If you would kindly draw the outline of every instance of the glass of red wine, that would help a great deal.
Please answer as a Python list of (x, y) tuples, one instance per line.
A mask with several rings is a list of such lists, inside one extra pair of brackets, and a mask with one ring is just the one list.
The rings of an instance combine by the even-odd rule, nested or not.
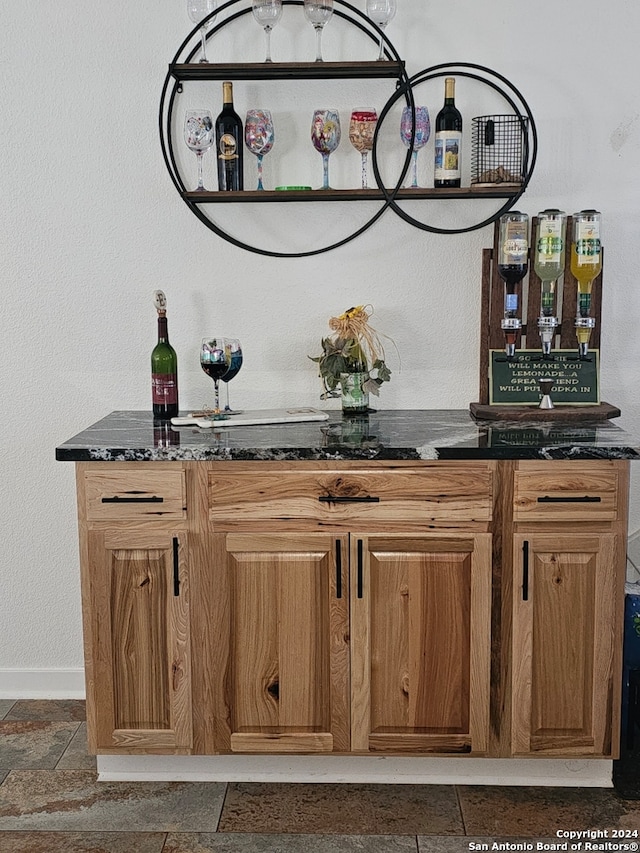
[(227, 339), (221, 336), (203, 337), (200, 352), (200, 363), (204, 372), (213, 379), (215, 388), (215, 406), (213, 414), (213, 419), (223, 419), (227, 417), (220, 409), (219, 394), (219, 382), (229, 370), (231, 365), (231, 348)]
[(230, 352), (230, 366), (227, 372), (221, 377), (226, 387), (226, 400), (224, 412), (230, 414), (239, 413), (231, 409), (229, 402), (229, 388), (228, 384), (230, 380), (234, 378), (241, 369), (243, 362), (243, 355), (240, 340), (232, 338), (226, 338), (227, 346)]

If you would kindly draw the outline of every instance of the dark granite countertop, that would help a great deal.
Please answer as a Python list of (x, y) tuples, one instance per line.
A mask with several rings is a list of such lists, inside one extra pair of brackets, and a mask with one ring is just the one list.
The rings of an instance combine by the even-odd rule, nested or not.
[(340, 411), (332, 412), (328, 421), (203, 429), (192, 426), (176, 428), (154, 426), (151, 412), (117, 410), (56, 448), (56, 459), (63, 461), (157, 461), (252, 460), (260, 461), (303, 460), (532, 459), (640, 459), (640, 440), (608, 421), (579, 423), (475, 421), (467, 410), (382, 410), (360, 418), (342, 418)]

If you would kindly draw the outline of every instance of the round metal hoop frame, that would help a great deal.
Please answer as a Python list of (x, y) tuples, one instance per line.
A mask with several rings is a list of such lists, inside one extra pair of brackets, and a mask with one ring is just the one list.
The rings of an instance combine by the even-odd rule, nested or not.
[[(411, 77), (406, 85), (401, 84), (385, 105), (379, 116), (374, 138), (372, 153), (372, 165), (377, 184), (385, 196), (386, 202), (400, 217), (413, 226), (433, 233), (448, 234), (464, 233), (481, 228), (496, 221), (502, 214), (513, 207), (526, 189), (532, 175), (537, 157), (537, 132), (534, 119), (530, 109), (520, 92), (503, 76), (488, 68), (470, 63), (445, 63), (426, 69)], [(519, 120), (524, 140), (524, 158), (526, 170), (522, 184), (518, 192), (512, 196), (492, 215), (473, 225), (455, 229), (437, 227), (418, 220), (411, 216), (399, 206), (396, 200), (397, 188), (393, 193), (389, 193), (381, 179), (377, 156), (377, 146), (380, 129), (385, 118), (395, 103), (405, 94), (405, 86), (413, 90), (416, 86), (429, 80), (453, 74), (477, 80), (497, 91), (509, 105)], [(528, 120), (528, 124), (524, 121), (523, 112)]]
[[(301, 252), (274, 251), (249, 244), (226, 232), (201, 210), (198, 202), (184, 197), (187, 190), (178, 168), (172, 141), (171, 126), (177, 97), (182, 91), (182, 81), (173, 78), (171, 66), (181, 63), (190, 63), (199, 49), (199, 44), (186, 49), (199, 32), (201, 24), (196, 25), (178, 48), (164, 81), (159, 108), (159, 134), (164, 161), (172, 181), (187, 206), (203, 224), (224, 240), (240, 248), (260, 255), (283, 258), (306, 257), (323, 253), (345, 245), (366, 231), (390, 208), (408, 223), (423, 230), (438, 233), (460, 233), (481, 228), (499, 218), (501, 214), (512, 207), (525, 190), (532, 174), (537, 154), (537, 136), (533, 116), (523, 97), (508, 80), (490, 69), (468, 63), (441, 64), (424, 70), (409, 78), (405, 70), (403, 61), (383, 31), (346, 0), (334, 0), (341, 8), (334, 9), (334, 15), (363, 32), (377, 45), (382, 37), (386, 56), (399, 64), (400, 70), (395, 90), (381, 111), (374, 137), (372, 163), (376, 182), (384, 197), (380, 207), (364, 224), (345, 237), (333, 243)], [(474, 225), (457, 229), (444, 229), (416, 220), (399, 206), (397, 197), (410, 166), (413, 143), (413, 131), (401, 172), (396, 185), (391, 189), (386, 188), (381, 179), (377, 158), (377, 146), (380, 127), (394, 104), (402, 97), (411, 108), (415, 106), (414, 87), (428, 80), (453, 73), (479, 80), (497, 91), (520, 118), (525, 132), (527, 128), (522, 120), (523, 111), (529, 119), (529, 133), (524, 133), (527, 171), (519, 192), (507, 200), (493, 215)], [(251, 13), (251, 8), (243, 8), (229, 14), (224, 20), (209, 29), (207, 40), (237, 19)], [(207, 20), (233, 8), (245, 0), (226, 0)], [(304, 0), (283, 0), (283, 6), (304, 6)], [(529, 134), (533, 142), (529, 146)]]

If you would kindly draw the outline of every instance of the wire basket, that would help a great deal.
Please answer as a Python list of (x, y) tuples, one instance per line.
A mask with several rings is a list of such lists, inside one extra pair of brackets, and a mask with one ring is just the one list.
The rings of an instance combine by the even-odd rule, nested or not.
[(472, 123), (471, 185), (477, 187), (503, 185), (519, 186), (523, 183), (526, 163), (528, 132), (528, 117), (512, 115), (493, 115), (474, 117)]

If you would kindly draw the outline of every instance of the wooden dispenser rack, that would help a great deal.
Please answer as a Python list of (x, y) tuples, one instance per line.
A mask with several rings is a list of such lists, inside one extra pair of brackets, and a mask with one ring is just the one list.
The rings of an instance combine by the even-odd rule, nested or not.
[[(504, 349), (504, 334), (501, 327), (501, 320), (504, 315), (504, 283), (499, 274), (496, 259), (498, 255), (499, 221), (495, 222), (493, 248), (482, 251), (481, 335), (479, 375), (479, 402), (470, 403), (470, 412), (475, 418), (493, 420), (550, 420), (593, 421), (618, 417), (621, 413), (619, 409), (607, 403), (577, 406), (558, 404), (552, 409), (543, 409), (530, 405), (489, 405), (489, 392), (490, 351)], [(522, 326), (517, 345), (518, 350), (540, 348), (540, 341), (537, 324), (541, 300), (541, 282), (532, 266), (533, 248), (537, 245), (538, 217), (532, 217), (529, 272), (521, 284)], [(556, 312), (559, 322), (553, 349), (577, 349), (574, 322), (578, 284), (570, 269), (571, 257), (569, 236), (567, 236), (564, 274), (556, 286)], [(601, 330), (602, 287), (603, 274), (602, 270), (593, 283), (591, 307), (596, 324), (591, 334), (590, 349), (600, 350)], [(567, 217), (567, 235), (572, 234), (572, 217)], [(601, 256), (604, 263), (604, 249)]]

